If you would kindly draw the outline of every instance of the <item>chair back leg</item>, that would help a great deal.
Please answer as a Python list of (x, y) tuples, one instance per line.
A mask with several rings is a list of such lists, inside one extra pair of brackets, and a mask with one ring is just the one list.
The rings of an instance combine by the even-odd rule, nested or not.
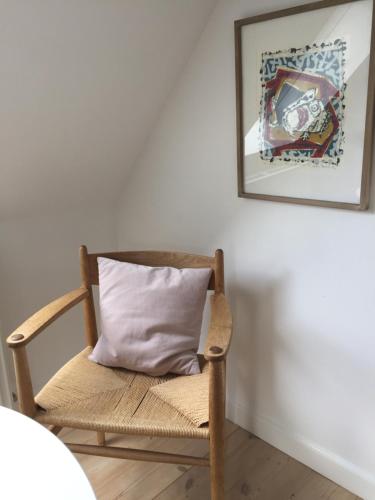
[(105, 432), (97, 431), (97, 442), (98, 446), (105, 446)]

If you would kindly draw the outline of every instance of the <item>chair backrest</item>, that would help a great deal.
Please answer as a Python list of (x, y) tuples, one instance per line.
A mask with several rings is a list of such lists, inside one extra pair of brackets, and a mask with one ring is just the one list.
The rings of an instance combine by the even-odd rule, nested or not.
[(161, 251), (130, 251), (88, 254), (85, 246), (82, 246), (80, 250), (82, 277), (85, 286), (99, 285), (97, 257), (104, 257), (119, 261), (155, 267), (163, 267), (165, 266), (179, 268), (212, 268), (213, 272), (208, 287), (209, 290), (214, 290), (217, 292), (224, 292), (224, 273), (223, 254), (222, 250), (216, 250), (215, 255), (211, 257), (185, 253), (181, 252)]
[(98, 339), (94, 304), (92, 292), (92, 285), (99, 285), (97, 257), (105, 257), (120, 261), (156, 267), (195, 268), (206, 268), (210, 267), (213, 271), (208, 286), (208, 290), (215, 290), (216, 293), (224, 293), (224, 263), (222, 250), (216, 250), (215, 255), (211, 257), (185, 253), (181, 252), (161, 251), (130, 251), (88, 254), (86, 246), (80, 246), (80, 262), (82, 283), (89, 291), (89, 295), (84, 301), (84, 309), (86, 337), (88, 346), (95, 346)]

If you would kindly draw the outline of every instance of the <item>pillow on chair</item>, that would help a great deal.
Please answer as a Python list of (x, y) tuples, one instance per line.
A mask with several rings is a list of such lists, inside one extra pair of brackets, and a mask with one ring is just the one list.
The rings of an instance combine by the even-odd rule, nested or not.
[(202, 318), (208, 284), (212, 270), (206, 268), (188, 269), (179, 269), (168, 267), (151, 267), (121, 262), (98, 256), (101, 327), (101, 335), (90, 357), (91, 360), (106, 366), (121, 367), (155, 376), (160, 376), (169, 373), (189, 375), (200, 373), (197, 352), (201, 330)]

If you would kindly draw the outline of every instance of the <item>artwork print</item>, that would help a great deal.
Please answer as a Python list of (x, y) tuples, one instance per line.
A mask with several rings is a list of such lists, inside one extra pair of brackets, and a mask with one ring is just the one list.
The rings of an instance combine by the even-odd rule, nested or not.
[(315, 166), (339, 166), (344, 150), (344, 132), (343, 128), (345, 83), (344, 79), (346, 43), (342, 38), (329, 43), (314, 44), (300, 49), (293, 48), (283, 51), (263, 53), (260, 72), (262, 91), (260, 106), (260, 158), (268, 162), (307, 162)]

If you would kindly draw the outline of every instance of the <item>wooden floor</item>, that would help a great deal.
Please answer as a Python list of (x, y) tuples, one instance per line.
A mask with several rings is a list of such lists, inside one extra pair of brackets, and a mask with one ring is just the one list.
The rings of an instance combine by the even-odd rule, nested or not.
[[(226, 500), (361, 500), (354, 495), (251, 434), (228, 422), (226, 428)], [(207, 468), (203, 468), (121, 460), (82, 455), (76, 455), (91, 483), (99, 500), (156, 500), (209, 500), (209, 473)], [(208, 453), (207, 440), (168, 439), (124, 436), (108, 434), (107, 445), (124, 446), (135, 448), (145, 448), (201, 456)], [(96, 444), (96, 435), (92, 432), (64, 429), (59, 435), (65, 441)]]

